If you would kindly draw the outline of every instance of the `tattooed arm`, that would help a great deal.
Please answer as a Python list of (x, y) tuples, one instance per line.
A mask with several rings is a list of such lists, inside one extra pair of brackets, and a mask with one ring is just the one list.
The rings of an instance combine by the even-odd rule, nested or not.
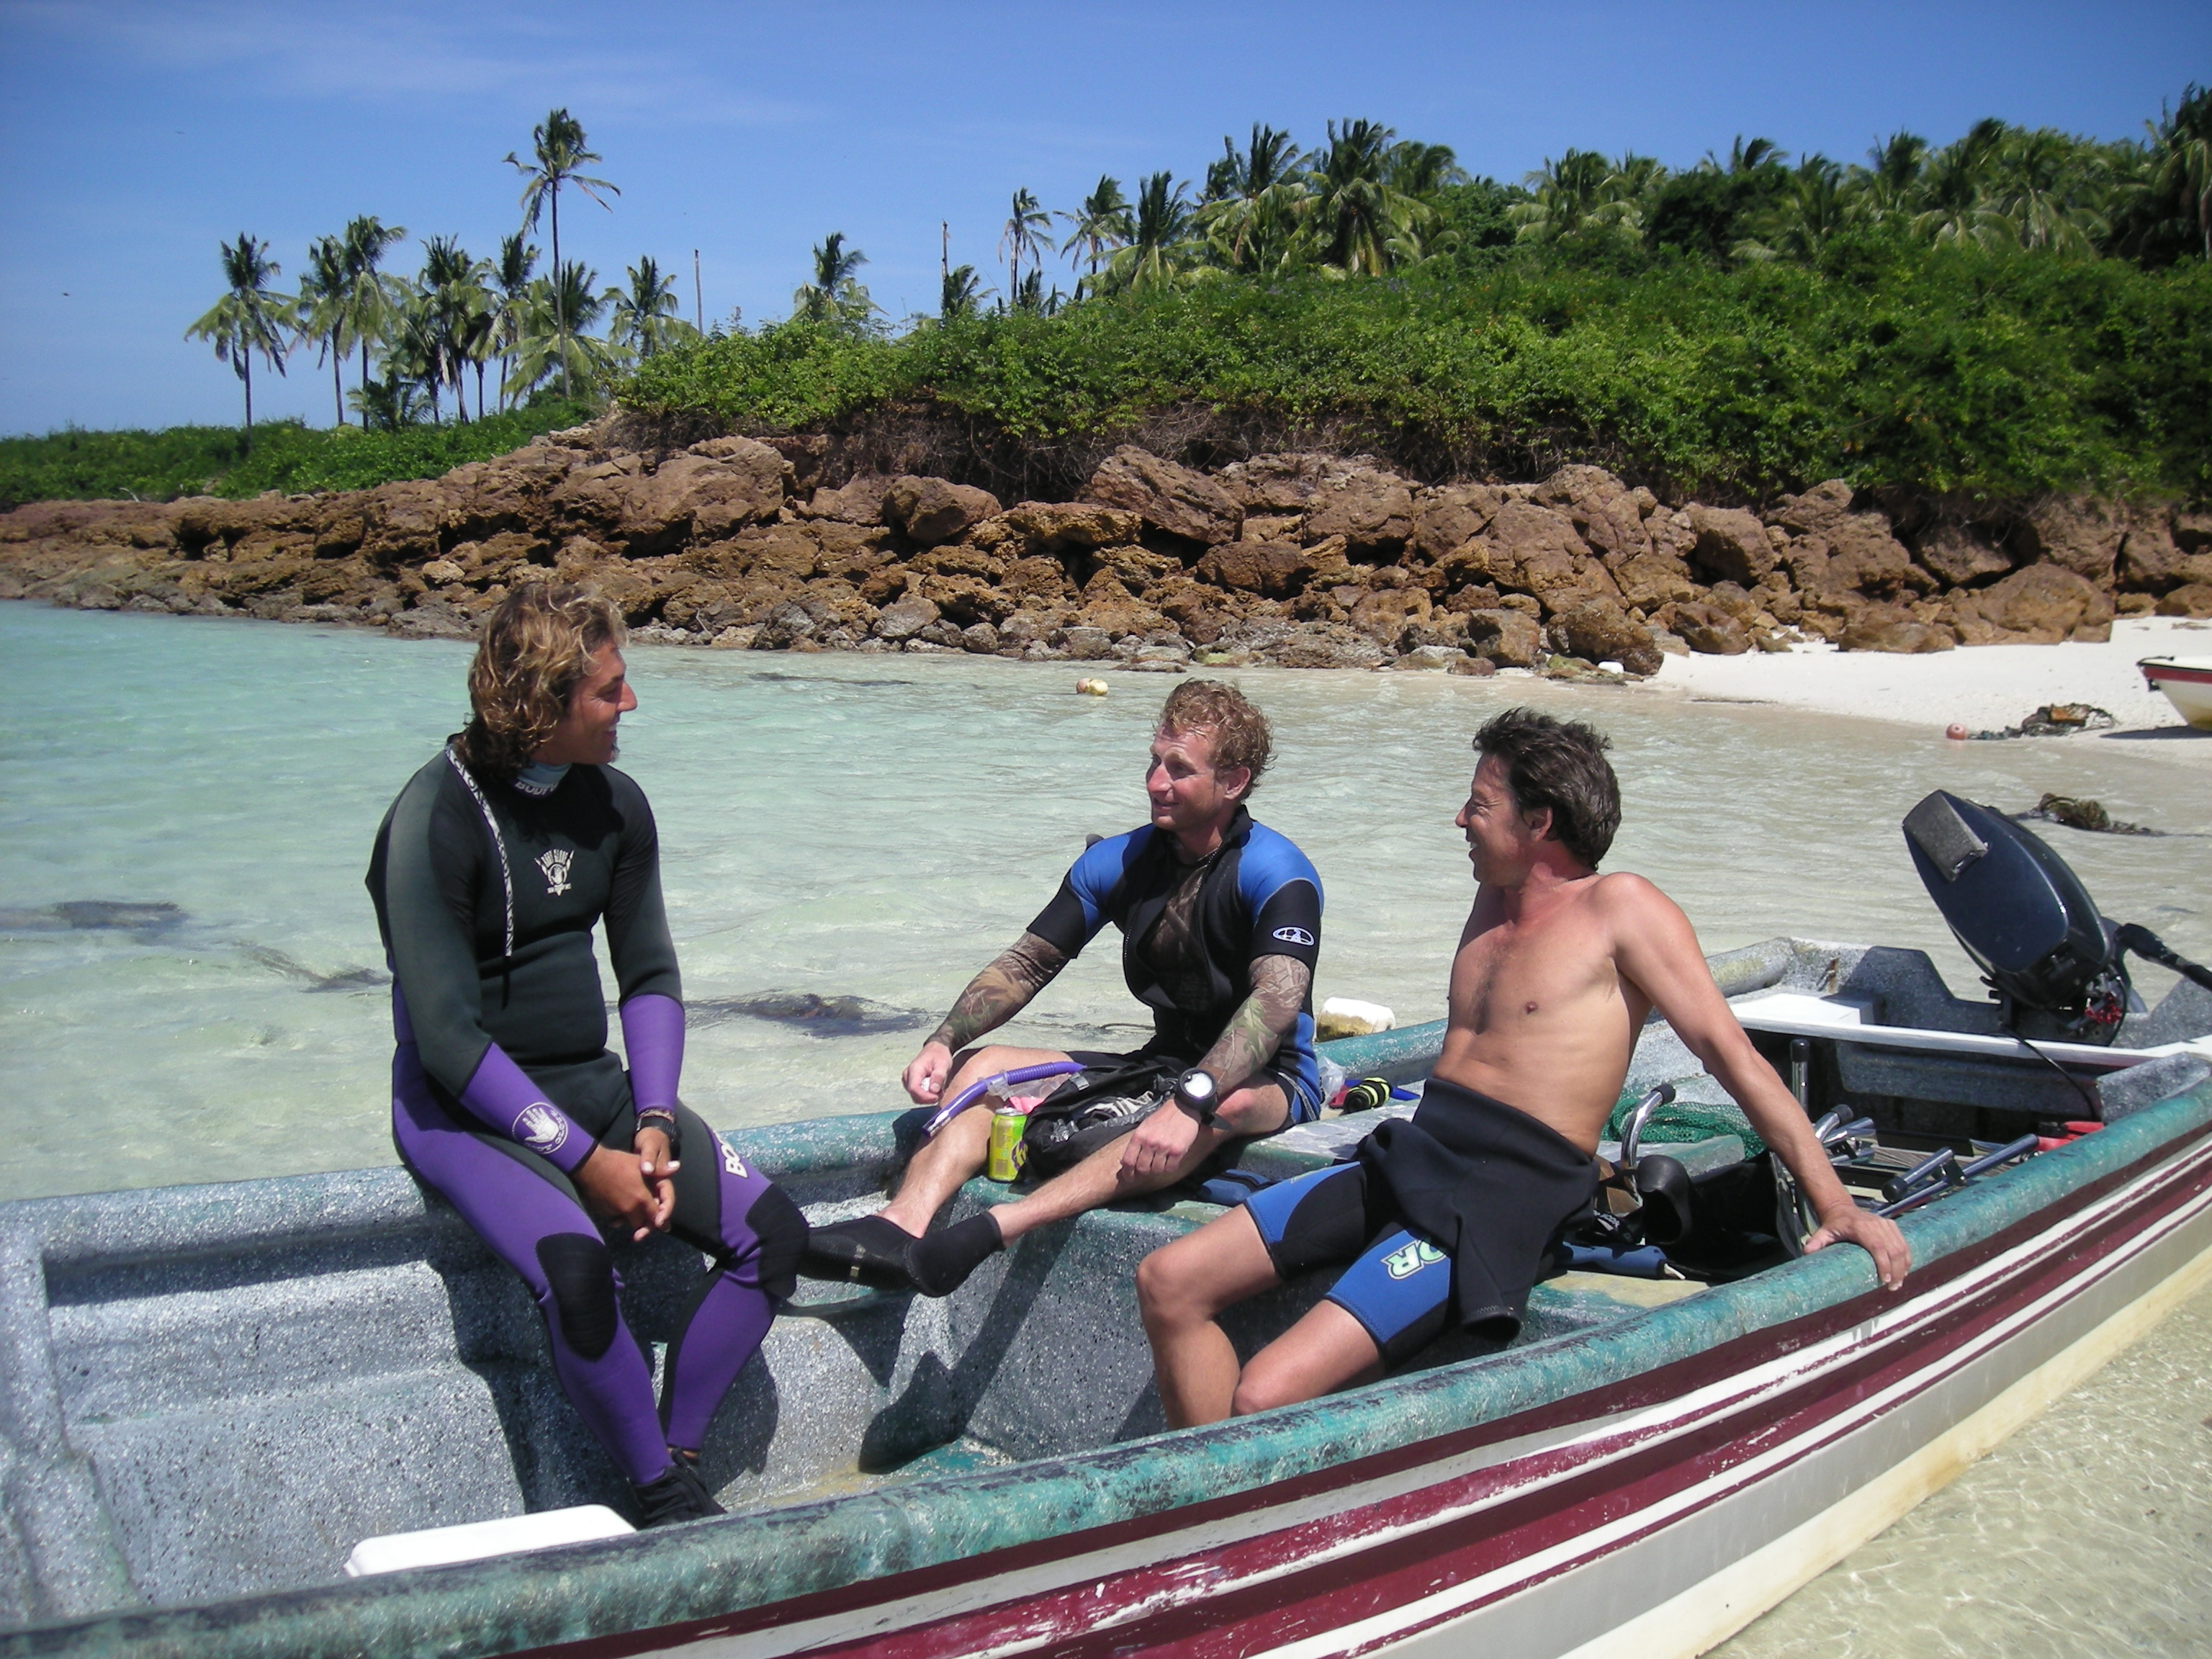
[[(1311, 979), (1310, 967), (1296, 958), (1272, 954), (1255, 958), (1250, 969), (1251, 991), (1198, 1066), (1216, 1080), (1218, 1098), (1226, 1101), (1274, 1054), (1283, 1037), (1292, 1030), (1304, 1006)], [(1200, 1125), (1186, 1109), (1157, 1111), (1130, 1134), (1125, 1144), (1119, 1172), (1124, 1181), (1157, 1177), (1177, 1168), (1200, 1133)], [(1218, 1125), (1217, 1133), (1237, 1133), (1235, 1124), (1224, 1119)]]
[(933, 1103), (942, 1091), (954, 1052), (1012, 1018), (1065, 968), (1071, 957), (1032, 932), (1027, 933), (975, 977), (904, 1073), (903, 1081), (911, 1097), (921, 1103)]
[(1250, 969), (1251, 994), (1233, 1016), (1198, 1066), (1216, 1081), (1218, 1095), (1223, 1099), (1243, 1085), (1274, 1054), (1284, 1037), (1291, 1031), (1304, 1005), (1311, 982), (1311, 971), (1305, 963), (1287, 956), (1268, 955), (1255, 958)]

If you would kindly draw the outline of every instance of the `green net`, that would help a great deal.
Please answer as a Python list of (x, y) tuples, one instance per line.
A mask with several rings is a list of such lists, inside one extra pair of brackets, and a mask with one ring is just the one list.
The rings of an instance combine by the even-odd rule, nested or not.
[[(1743, 1141), (1746, 1158), (1755, 1158), (1765, 1150), (1765, 1142), (1753, 1132), (1745, 1114), (1732, 1103), (1693, 1103), (1677, 1100), (1655, 1110), (1647, 1119), (1640, 1139), (1644, 1145), (1689, 1144), (1723, 1135), (1735, 1135)], [(1636, 1104), (1646, 1091), (1640, 1090), (1622, 1094), (1608, 1117), (1601, 1139), (1618, 1142)]]

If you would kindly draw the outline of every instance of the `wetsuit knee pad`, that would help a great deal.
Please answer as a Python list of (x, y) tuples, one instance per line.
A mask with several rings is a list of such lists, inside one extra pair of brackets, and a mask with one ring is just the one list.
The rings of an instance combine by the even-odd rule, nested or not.
[(560, 1338), (575, 1353), (589, 1362), (600, 1358), (612, 1345), (618, 1322), (611, 1254), (599, 1237), (559, 1232), (538, 1240), (535, 1253), (549, 1286)]
[(757, 1274), (760, 1289), (777, 1301), (786, 1300), (794, 1292), (798, 1266), (805, 1251), (811, 1228), (797, 1204), (779, 1187), (770, 1184), (756, 1200), (746, 1214), (746, 1224), (759, 1240)]

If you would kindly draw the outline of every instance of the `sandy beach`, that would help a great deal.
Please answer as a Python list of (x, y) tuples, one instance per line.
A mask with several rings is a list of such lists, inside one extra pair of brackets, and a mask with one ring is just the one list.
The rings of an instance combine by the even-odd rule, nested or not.
[(2212, 624), (2197, 621), (2142, 617), (2117, 621), (2108, 643), (1984, 646), (1917, 655), (1841, 652), (1822, 641), (1800, 645), (1786, 653), (1669, 656), (1651, 684), (1663, 692), (1693, 699), (1760, 702), (1912, 725), (1939, 733), (1955, 722), (1976, 732), (2016, 726), (2041, 704), (2083, 702), (2110, 711), (2118, 724), (2112, 729), (2049, 742), (2130, 742), (2162, 758), (2212, 768), (2212, 733), (2191, 732), (2163, 695), (2148, 686), (2136, 663), (2153, 655), (2212, 657)]

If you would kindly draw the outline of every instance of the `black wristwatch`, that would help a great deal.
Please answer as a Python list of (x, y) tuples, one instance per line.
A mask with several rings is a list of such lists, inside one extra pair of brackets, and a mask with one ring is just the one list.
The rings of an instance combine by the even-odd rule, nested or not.
[(1195, 1116), (1202, 1127), (1211, 1127), (1214, 1121), (1218, 1103), (1215, 1080), (1203, 1070), (1193, 1068), (1180, 1075), (1174, 1086), (1173, 1094), (1177, 1102)]

